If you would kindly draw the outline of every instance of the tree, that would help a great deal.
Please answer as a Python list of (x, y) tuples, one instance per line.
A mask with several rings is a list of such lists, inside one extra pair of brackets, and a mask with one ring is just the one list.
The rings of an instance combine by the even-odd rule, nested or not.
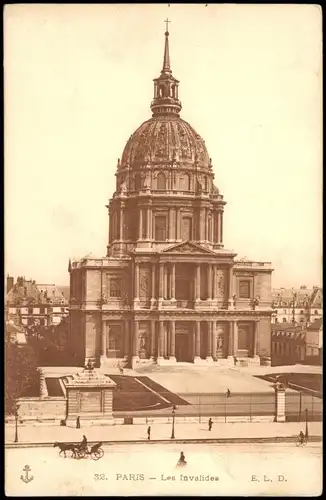
[(11, 414), (17, 398), (24, 396), (39, 396), (40, 376), (38, 369), (38, 360), (37, 355), (31, 345), (21, 346), (6, 339), (5, 344), (5, 410), (6, 414)]

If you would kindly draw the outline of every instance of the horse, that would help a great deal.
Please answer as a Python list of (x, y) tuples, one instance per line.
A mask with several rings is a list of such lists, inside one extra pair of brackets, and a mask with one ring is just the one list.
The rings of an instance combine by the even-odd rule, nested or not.
[(62, 451), (64, 454), (64, 458), (66, 458), (66, 451), (70, 451), (72, 452), (72, 456), (75, 457), (76, 455), (76, 445), (75, 445), (71, 443), (63, 443), (55, 442), (53, 446), (54, 447), (59, 447), (60, 451), (59, 454), (61, 456)]

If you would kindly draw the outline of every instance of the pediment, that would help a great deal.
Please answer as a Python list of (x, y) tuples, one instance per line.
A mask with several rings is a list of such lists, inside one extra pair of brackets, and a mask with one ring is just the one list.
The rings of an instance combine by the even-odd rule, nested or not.
[(165, 249), (161, 253), (168, 254), (193, 254), (212, 255), (216, 256), (216, 253), (201, 246), (197, 244), (187, 241), (186, 241)]

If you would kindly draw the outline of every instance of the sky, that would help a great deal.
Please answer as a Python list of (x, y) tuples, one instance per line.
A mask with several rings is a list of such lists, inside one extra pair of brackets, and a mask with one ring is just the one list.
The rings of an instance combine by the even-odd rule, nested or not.
[(6, 6), (4, 14), (5, 149), (5, 272), (15, 276), (19, 275), (44, 283), (69, 284), (68, 260), (80, 258), (91, 253), (93, 257), (105, 257), (108, 234), (108, 215), (105, 206), (115, 190), (115, 169), (129, 136), (151, 115), (149, 106), (153, 96), (153, 79), (159, 76), (163, 58), (165, 19), (170, 18), (170, 55), (173, 74), (180, 81), (179, 96), (183, 106), (181, 117), (190, 123), (204, 139), (213, 164), (215, 182), (227, 202), (224, 217), (224, 248), (235, 250), (238, 258), (273, 262), (273, 287), (321, 285), (322, 212), (322, 20), (320, 7), (315, 5), (250, 5), (160, 4), (62, 5), (22, 4)]

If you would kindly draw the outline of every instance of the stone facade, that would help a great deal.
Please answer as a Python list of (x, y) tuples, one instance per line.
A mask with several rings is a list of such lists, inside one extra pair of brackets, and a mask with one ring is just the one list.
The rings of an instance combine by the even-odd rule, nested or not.
[(261, 357), (269, 361), (271, 345), (271, 264), (267, 262), (235, 261), (236, 253), (223, 248), (223, 214), (226, 203), (215, 184), (212, 163), (203, 140), (188, 123), (180, 118), (181, 105), (178, 95), (178, 82), (172, 75), (170, 67), (168, 33), (166, 33), (163, 69), (159, 78), (154, 80), (154, 98), (151, 104), (153, 116), (132, 134), (117, 165), (116, 178), (116, 190), (108, 204), (109, 218), (109, 238), (106, 257), (101, 259), (84, 259), (70, 264), (71, 316), (71, 340), (80, 364), (92, 358), (97, 363), (114, 365), (123, 362), (134, 366), (140, 363), (172, 363), (179, 362), (212, 363), (233, 362), (234, 357), (243, 357), (257, 364)]

